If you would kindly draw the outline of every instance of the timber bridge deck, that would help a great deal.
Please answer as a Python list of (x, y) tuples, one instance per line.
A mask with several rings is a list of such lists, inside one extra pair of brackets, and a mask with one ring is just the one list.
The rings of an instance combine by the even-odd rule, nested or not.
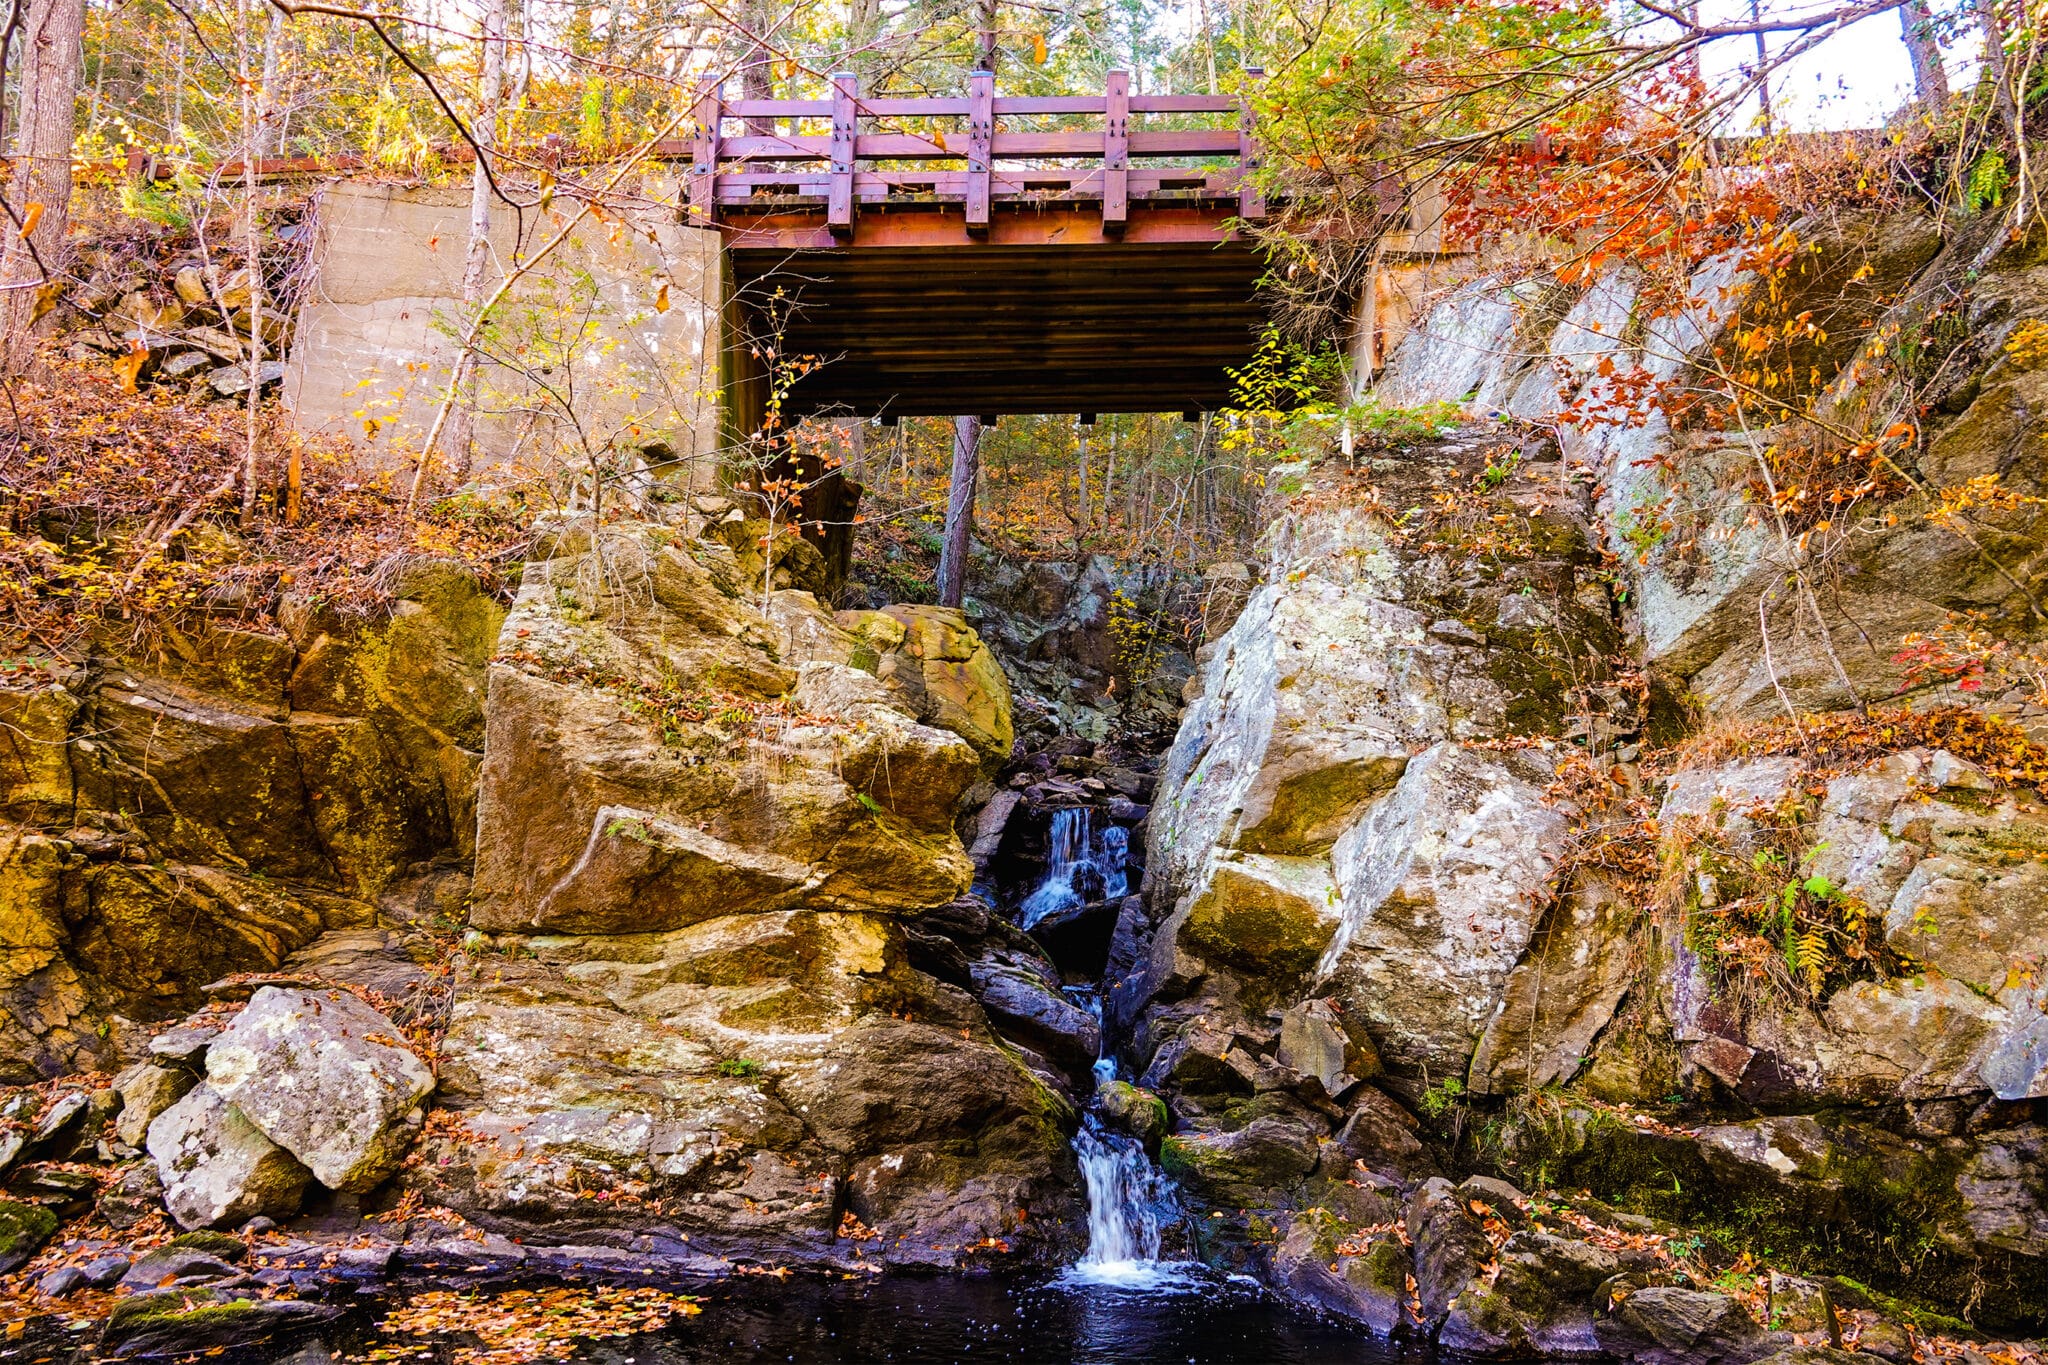
[(1241, 229), (1267, 214), (1255, 179), (1259, 153), (1250, 103), (1235, 96), (1130, 93), (1128, 73), (1110, 73), (1103, 95), (998, 97), (990, 72), (975, 72), (965, 98), (863, 98), (852, 75), (833, 76), (830, 99), (724, 100), (707, 91), (696, 106), (684, 206), (690, 223), (718, 229), (724, 245), (723, 366), (732, 432), (757, 432), (770, 412), (785, 420), (837, 413), (866, 416), (1207, 410), (1229, 401), (1229, 370), (1250, 360), (1266, 317), (1255, 296), (1265, 260)]

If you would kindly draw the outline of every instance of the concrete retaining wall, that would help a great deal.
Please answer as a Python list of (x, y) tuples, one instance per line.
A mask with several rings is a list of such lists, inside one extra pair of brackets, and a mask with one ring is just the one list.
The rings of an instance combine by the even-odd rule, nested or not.
[[(593, 450), (662, 446), (691, 462), (691, 483), (708, 485), (719, 437), (717, 327), (720, 267), (715, 234), (680, 227), (656, 194), (647, 213), (627, 222), (586, 220), (561, 247), (519, 282), (492, 316), (479, 375), (479, 413), (471, 472), (481, 479), (508, 465), (562, 474), (587, 465)], [(419, 188), (343, 182), (326, 186), (317, 194), (314, 263), (284, 384), (285, 403), (302, 431), (345, 435), (393, 477), (408, 472), (452, 377), (470, 197), (467, 188)], [(493, 208), (491, 283), (555, 235), (577, 207), (564, 197), (546, 211)]]

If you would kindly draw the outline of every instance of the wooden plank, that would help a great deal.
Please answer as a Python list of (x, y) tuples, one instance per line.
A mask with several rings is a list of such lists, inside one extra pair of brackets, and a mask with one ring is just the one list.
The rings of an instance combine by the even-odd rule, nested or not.
[(1237, 98), (1226, 95), (1193, 95), (1155, 94), (1132, 96), (1130, 106), (1131, 112), (1139, 114), (1214, 113), (1223, 114), (1235, 113), (1238, 107)]
[(689, 219), (698, 226), (708, 226), (715, 217), (718, 199), (717, 171), (721, 114), (718, 82), (706, 80), (700, 87), (693, 115), (692, 136), (690, 140), (691, 160), (688, 183)]
[(727, 103), (725, 111), (727, 117), (746, 119), (801, 117), (830, 118), (832, 111), (832, 101), (828, 99), (743, 99)]
[(1103, 233), (1110, 236), (1121, 234), (1128, 218), (1129, 165), (1130, 153), (1129, 126), (1129, 72), (1111, 71), (1107, 78), (1103, 143), (1103, 177), (1101, 207)]
[(873, 98), (863, 101), (862, 114), (875, 118), (967, 116), (971, 111), (970, 100), (956, 97), (917, 97), (913, 98)]
[(965, 227), (970, 236), (985, 236), (990, 226), (990, 170), (995, 133), (993, 105), (993, 72), (976, 70), (970, 77), (970, 103), (968, 183), (965, 194)]
[[(961, 248), (977, 243), (1067, 247), (1111, 242), (1102, 235), (1099, 210), (1085, 206), (1021, 204), (990, 215), (980, 239), (967, 236), (963, 204), (911, 204), (892, 211), (861, 214), (851, 245), (858, 247)], [(831, 236), (819, 212), (769, 205), (752, 214), (743, 206), (728, 206), (720, 212), (733, 249), (828, 250), (848, 244)], [(1234, 201), (1153, 205), (1126, 226), (1123, 243), (1198, 243), (1210, 248), (1228, 240), (1224, 227), (1237, 210)]]
[(827, 226), (835, 236), (852, 237), (855, 208), (854, 183), (856, 154), (858, 76), (850, 72), (839, 72), (832, 76), (834, 91), (831, 145), (830, 184), (827, 207)]
[(1248, 221), (1262, 221), (1267, 215), (1267, 205), (1263, 194), (1256, 184), (1256, 174), (1261, 164), (1256, 136), (1256, 121), (1252, 101), (1254, 94), (1263, 83), (1264, 73), (1261, 68), (1246, 68), (1246, 84), (1240, 97), (1238, 161), (1239, 188), (1238, 205), (1239, 216)]
[(993, 102), (993, 112), (999, 117), (1011, 115), (1093, 114), (1099, 115), (1105, 112), (1104, 99), (1094, 96), (997, 97)]

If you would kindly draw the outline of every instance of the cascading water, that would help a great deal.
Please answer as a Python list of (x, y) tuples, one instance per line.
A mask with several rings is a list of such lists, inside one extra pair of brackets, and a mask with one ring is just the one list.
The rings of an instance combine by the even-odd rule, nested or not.
[(1087, 806), (1055, 811), (1050, 826), (1048, 863), (1042, 882), (1020, 906), (1018, 925), (1027, 930), (1056, 913), (1088, 903), (1122, 898), (1128, 891), (1128, 830), (1111, 823), (1098, 832), (1093, 829), (1092, 811)]
[[(1162, 1227), (1180, 1218), (1173, 1185), (1135, 1138), (1108, 1129), (1093, 1111), (1085, 1115), (1072, 1144), (1086, 1188), (1089, 1211), (1089, 1246), (1063, 1278), (1069, 1281), (1128, 1289), (1167, 1288), (1180, 1284), (1185, 1264), (1161, 1260)], [(1128, 830), (1112, 823), (1095, 832), (1090, 809), (1083, 807), (1056, 811), (1051, 822), (1048, 861), (1044, 877), (1019, 908), (1018, 923), (1026, 930), (1058, 912), (1088, 903), (1122, 898), (1128, 891)], [(1102, 1021), (1099, 987), (1069, 987), (1068, 996)], [(1098, 1085), (1116, 1079), (1116, 1061), (1104, 1054), (1093, 1068)]]
[(1089, 1282), (1138, 1287), (1161, 1285), (1176, 1279), (1171, 1263), (1161, 1261), (1161, 1217), (1176, 1215), (1173, 1187), (1135, 1139), (1105, 1129), (1093, 1113), (1086, 1116), (1073, 1144), (1085, 1184), (1089, 1205), (1089, 1247), (1069, 1273), (1070, 1278)]

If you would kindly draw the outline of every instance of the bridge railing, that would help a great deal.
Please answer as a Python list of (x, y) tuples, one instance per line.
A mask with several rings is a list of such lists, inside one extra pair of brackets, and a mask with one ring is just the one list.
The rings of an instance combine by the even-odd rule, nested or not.
[[(1130, 94), (1128, 72), (1111, 72), (1101, 96), (996, 96), (991, 72), (974, 72), (967, 97), (863, 98), (852, 73), (835, 74), (830, 98), (725, 101), (715, 87), (701, 92), (694, 111), (687, 202), (693, 220), (709, 223), (739, 212), (760, 213), (822, 208), (834, 236), (851, 237), (860, 205), (922, 202), (959, 203), (971, 234), (987, 232), (992, 206), (1005, 202), (1099, 202), (1105, 234), (1121, 233), (1134, 200), (1234, 202), (1236, 215), (1256, 221), (1267, 213), (1253, 173), (1260, 163), (1249, 99), (1233, 95)], [(1093, 117), (1096, 126), (1054, 131), (1005, 131), (1002, 120), (1043, 116)], [(1228, 115), (1225, 126), (1133, 130), (1132, 119), (1166, 115)], [(1179, 160), (1179, 165), (1133, 165), (1136, 158)], [(957, 169), (923, 167), (920, 162), (956, 162)], [(806, 121), (830, 131), (798, 132)], [(913, 120), (933, 125), (919, 132), (905, 126)], [(955, 124), (952, 133), (934, 126), (941, 119)]]

